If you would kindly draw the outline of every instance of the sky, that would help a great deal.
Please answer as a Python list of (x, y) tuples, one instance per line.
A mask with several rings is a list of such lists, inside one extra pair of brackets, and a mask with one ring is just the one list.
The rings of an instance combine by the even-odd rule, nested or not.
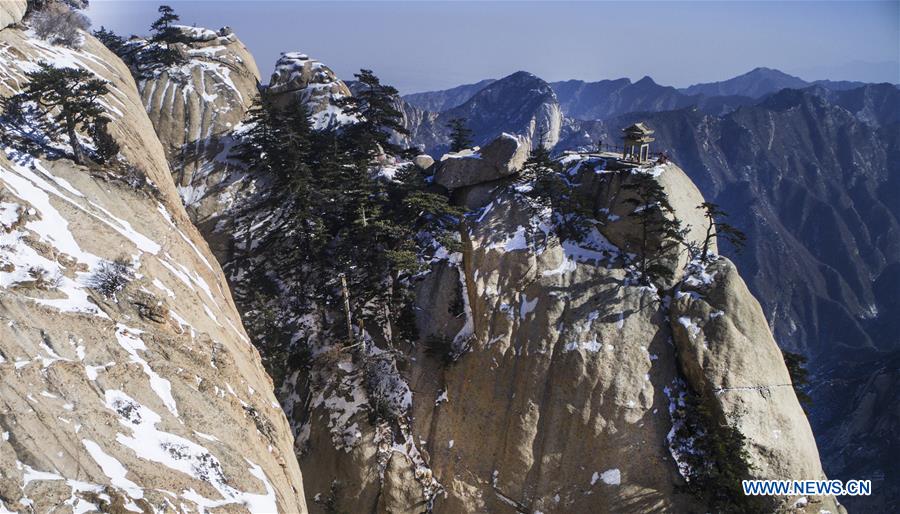
[(181, 17), (181, 23), (214, 28), (230, 25), (254, 55), (266, 83), (281, 51), (301, 51), (331, 67), (341, 78), (348, 79), (361, 68), (372, 69), (383, 81), (406, 93), (442, 89), (526, 70), (548, 81), (573, 79), (596, 80), (626, 77), (636, 80), (648, 74), (658, 83), (678, 87), (730, 78), (760, 66), (776, 68), (808, 80), (825, 79), (900, 83), (900, 0), (886, 1), (675, 1), (412, 1), (188, 0), (92, 0), (88, 13), (97, 29), (101, 24), (123, 35), (146, 34), (160, 2), (166, 1)]

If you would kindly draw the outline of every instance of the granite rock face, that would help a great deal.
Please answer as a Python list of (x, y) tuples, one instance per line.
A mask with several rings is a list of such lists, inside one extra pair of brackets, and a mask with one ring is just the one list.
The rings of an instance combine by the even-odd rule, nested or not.
[(19, 22), (24, 17), (27, 6), (26, 0), (5, 0), (0, 3), (0, 29), (2, 29)]
[(0, 31), (0, 95), (6, 97), (19, 91), (22, 75), (39, 61), (83, 68), (110, 82), (103, 104), (111, 120), (109, 131), (120, 144), (122, 161), (114, 166), (79, 166), (64, 158), (49, 159), (44, 151), (24, 144), (6, 125), (0, 156), (0, 483), (0, 510), (6, 512), (101, 511), (185, 512), (216, 508), (234, 512), (306, 512), (306, 505), (290, 430), (272, 392), (272, 384), (245, 333), (221, 269), (186, 214), (175, 189), (165, 155), (127, 66), (87, 33), (79, 51), (57, 47), (10, 26)]
[[(750, 454), (761, 463), (756, 476), (768, 478), (822, 477), (817, 450), (773, 340), (753, 298), (726, 272), (717, 286), (728, 302), (715, 308), (732, 313), (717, 323), (751, 314), (747, 336), (710, 331), (708, 344), (728, 348), (722, 358), (735, 367), (712, 366), (691, 357), (676, 323), (687, 307), (668, 296), (678, 290), (689, 296), (695, 273), (683, 257), (668, 261), (675, 271), (672, 293), (636, 282), (628, 253), (612, 241), (633, 241), (637, 227), (608, 216), (580, 241), (558, 239), (550, 213), (508, 184), (498, 181), (485, 184), (484, 199), (471, 213), (461, 234), (462, 252), (435, 261), (414, 287), (418, 341), (389, 349), (373, 334), (366, 360), (341, 350), (341, 342), (329, 336), (327, 320), (341, 315), (319, 305), (314, 313), (284, 321), (285, 338), (306, 342), (313, 357), (297, 368), (284, 358), (275, 365), (279, 397), (292, 424), (311, 511), (420, 512), (428, 506), (436, 512), (591, 512), (702, 511), (697, 499), (677, 491), (683, 480), (671, 439), (673, 392), (682, 386), (699, 395), (749, 378), (760, 365), (771, 367), (771, 381), (754, 385), (781, 384), (773, 395), (717, 398), (714, 409), (745, 434)], [(578, 157), (564, 162), (575, 185), (593, 192), (595, 212), (626, 217), (635, 208), (621, 188), (640, 172), (661, 182), (680, 221), (700, 227), (702, 195), (674, 163), (608, 171), (598, 158)], [(228, 263), (239, 304), (253, 306), (252, 285), (241, 280), (263, 267), (274, 277), (289, 274), (270, 258), (287, 249), (269, 245), (265, 231), (278, 232), (279, 211), (259, 211), (237, 225), (251, 227), (268, 218), (271, 228), (258, 229), (236, 244), (241, 253)], [(385, 362), (392, 380), (390, 399), (401, 413), (395, 422), (377, 421), (376, 398), (366, 390), (366, 367), (373, 361)], [(795, 512), (841, 511), (831, 498)], [(457, 357), (450, 364), (434, 350), (436, 340)], [(278, 302), (305, 302), (285, 290)], [(699, 243), (702, 232), (691, 230), (687, 238)], [(732, 270), (725, 260), (715, 265)]]
[[(723, 257), (708, 266), (693, 265), (672, 302), (669, 316), (680, 364), (687, 381), (694, 390), (716, 399), (716, 404), (724, 419), (737, 424), (748, 441), (753, 479), (789, 479), (800, 477), (811, 479), (825, 479), (810, 425), (796, 398), (783, 357), (772, 335), (759, 303), (752, 296), (732, 263)], [(822, 509), (833, 511), (838, 507), (831, 498), (816, 502)]]
[[(180, 26), (176, 29), (178, 42), (170, 45), (185, 61), (179, 66), (153, 68), (153, 72), (136, 74), (137, 83), (147, 113), (172, 165), (174, 179), (184, 203), (195, 220), (203, 221), (221, 208), (220, 204), (232, 201), (238, 180), (233, 173), (236, 164), (229, 159), (229, 151), (233, 143), (232, 132), (238, 129), (256, 96), (260, 76), (254, 58), (229, 27), (215, 31), (204, 28)], [(145, 66), (154, 58), (152, 52), (138, 51), (135, 60)], [(147, 42), (140, 39), (131, 39), (128, 44), (137, 46)]]
[[(650, 286), (636, 280), (633, 262), (637, 227), (629, 217), (635, 208), (623, 186), (644, 173), (660, 183), (692, 242), (699, 242), (706, 231), (699, 190), (673, 163), (609, 170), (602, 158), (575, 156), (564, 161), (568, 178), (591, 195), (596, 222), (579, 240), (559, 239), (553, 214), (503, 179), (518, 170), (543, 128), (558, 136), (559, 107), (552, 92), (529, 74), (517, 74), (487, 87), (468, 102), (441, 114), (476, 113), (491, 141), (505, 131), (496, 129), (513, 120), (520, 138), (503, 136), (476, 152), (435, 163), (436, 183), (454, 190), (454, 199), (471, 210), (459, 234), (462, 250), (430, 260), (430, 270), (413, 282), (418, 340), (393, 347), (369, 325), (358, 327), (366, 351), (350, 353), (328, 327), (343, 314), (302, 295), (304, 284), (288, 284), (282, 279), (316, 271), (294, 269), (280, 256), (290, 251), (290, 213), (266, 200), (265, 181), (247, 178), (256, 203), (222, 209), (230, 223), (200, 226), (226, 266), (238, 306), (244, 314), (260, 310), (259, 281), (271, 280), (269, 306), (287, 306), (274, 342), (254, 333), (266, 355), (279, 399), (293, 430), (311, 511), (434, 512), (546, 512), (703, 511), (698, 499), (677, 491), (684, 479), (671, 438), (673, 392), (682, 386), (699, 395), (712, 393), (718, 421), (734, 423), (744, 436), (759, 477), (803, 479), (822, 476), (818, 452), (758, 304), (725, 260), (716, 260), (704, 273), (718, 269), (715, 282), (696, 284), (697, 269), (682, 252), (674, 252), (666, 262), (673, 272), (672, 282)], [(317, 81), (333, 85), (335, 79), (300, 54), (286, 54), (273, 79), (273, 92), (295, 101)], [(714, 395), (725, 384), (740, 384), (750, 378), (766, 378), (751, 385), (777, 388), (772, 394)], [(504, 91), (535, 90), (534, 99), (513, 109)], [(830, 497), (817, 504), (798, 505), (796, 512), (842, 511)], [(414, 112), (418, 129), (434, 128), (439, 116)], [(369, 383), (372, 366), (386, 378), (378, 397)], [(500, 122), (479, 109), (486, 105), (516, 115)], [(713, 322), (686, 326), (677, 320), (696, 316)], [(387, 405), (397, 416), (388, 422), (376, 414)], [(305, 358), (292, 358), (295, 342), (305, 346)], [(325, 86), (327, 103), (344, 91)], [(768, 367), (768, 375), (753, 377), (759, 365)], [(453, 359), (435, 353), (437, 343)], [(717, 329), (717, 323), (730, 323), (738, 328)], [(695, 337), (701, 332), (711, 354)]]

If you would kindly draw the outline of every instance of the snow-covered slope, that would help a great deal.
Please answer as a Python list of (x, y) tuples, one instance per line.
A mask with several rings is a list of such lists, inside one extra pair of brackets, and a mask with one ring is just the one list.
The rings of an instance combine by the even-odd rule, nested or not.
[[(0, 149), (0, 414), (0, 511), (30, 512), (75, 511), (195, 512), (215, 508), (231, 511), (306, 512), (302, 481), (292, 448), (292, 438), (255, 348), (248, 342), (221, 270), (180, 204), (163, 151), (127, 67), (88, 34), (80, 51), (55, 47), (13, 27), (0, 30), (0, 96), (17, 93), (37, 61), (84, 68), (109, 81), (111, 92), (102, 99), (126, 164), (118, 167), (78, 166), (66, 159), (51, 160), (36, 150), (24, 151), (11, 137)], [(102, 294), (101, 280), (112, 275), (126, 278), (124, 286), (113, 294)], [(119, 260), (130, 271), (114, 272), (113, 260)]]

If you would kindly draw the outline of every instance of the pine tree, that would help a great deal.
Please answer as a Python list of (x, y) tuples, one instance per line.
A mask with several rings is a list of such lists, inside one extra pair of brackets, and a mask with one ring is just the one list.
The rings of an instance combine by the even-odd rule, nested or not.
[(161, 5), (158, 9), (158, 13), (160, 13), (160, 17), (151, 24), (151, 30), (154, 32), (153, 41), (168, 41), (171, 37), (171, 25), (175, 22), (180, 20), (179, 16), (175, 14), (174, 9), (167, 5)]
[(281, 125), (282, 141), (282, 151), (284, 155), (284, 168), (281, 175), (282, 181), (288, 186), (295, 197), (299, 195), (307, 195), (312, 177), (311, 165), (313, 160), (313, 127), (308, 110), (305, 103), (298, 101), (292, 103), (280, 113), (281, 115), (276, 118)]
[(704, 502), (711, 512), (726, 514), (761, 514), (773, 511), (769, 498), (744, 494), (740, 482), (750, 477), (750, 473), (754, 468), (747, 447), (746, 438), (736, 424), (721, 419), (723, 415), (715, 409), (715, 400), (689, 392), (673, 414), (684, 422), (678, 425), (675, 435), (679, 440), (689, 441), (690, 447), (681, 455), (687, 465), (686, 484), (678, 486), (678, 490), (692, 495)]
[(685, 243), (685, 232), (680, 222), (674, 215), (674, 211), (662, 186), (652, 175), (637, 171), (633, 173), (634, 181), (624, 185), (623, 189), (633, 192), (634, 196), (624, 201), (634, 206), (634, 211), (628, 216), (636, 220), (640, 228), (640, 237), (636, 248), (638, 256), (637, 266), (642, 281), (647, 285), (672, 278), (674, 272), (662, 262), (662, 258), (671, 250)]
[(536, 200), (541, 204), (552, 208), (558, 237), (562, 240), (581, 240), (589, 230), (588, 221), (591, 217), (590, 200), (585, 192), (571, 184), (563, 173), (562, 165), (552, 158), (550, 152), (542, 143), (533, 149), (520, 174), (520, 180), (530, 186), (526, 191), (526, 195)]
[(239, 143), (234, 148), (231, 157), (242, 162), (252, 169), (265, 173), (273, 173), (276, 166), (270, 160), (277, 156), (279, 144), (278, 140), (279, 136), (276, 132), (275, 110), (268, 95), (263, 91), (256, 96), (247, 113), (246, 123), (250, 128), (242, 135)]
[(358, 94), (342, 99), (340, 105), (346, 114), (354, 116), (359, 120), (343, 130), (346, 147), (358, 160), (367, 161), (381, 152), (395, 156), (406, 155), (408, 151), (391, 141), (391, 134), (408, 135), (408, 131), (403, 125), (403, 115), (396, 105), (398, 92), (395, 88), (381, 84), (380, 80), (371, 70), (363, 69), (354, 75), (361, 85)]
[(808, 415), (813, 402), (812, 398), (807, 392), (809, 385), (809, 373), (806, 367), (807, 358), (801, 354), (787, 351), (782, 351), (783, 357), (791, 379), (792, 385), (798, 400), (805, 413)]
[(123, 54), (126, 43), (125, 39), (114, 32), (105, 28), (103, 25), (100, 29), (93, 31), (93, 36), (97, 39), (112, 52), (120, 56)]
[(716, 204), (711, 202), (705, 202), (697, 207), (703, 210), (707, 221), (707, 226), (704, 240), (699, 251), (700, 260), (705, 263), (709, 261), (710, 254), (709, 249), (710, 243), (718, 237), (727, 241), (734, 247), (736, 251), (740, 251), (746, 242), (746, 235), (741, 231), (726, 222), (720, 220), (729, 215)]
[(42, 61), (38, 63), (38, 70), (26, 73), (28, 82), (23, 91), (4, 102), (4, 110), (14, 108), (28, 102), (33, 102), (44, 119), (46, 127), (51, 136), (65, 133), (73, 153), (73, 160), (79, 164), (84, 164), (84, 153), (77, 136), (78, 128), (88, 130), (104, 118), (104, 111), (98, 99), (108, 92), (107, 82), (99, 79), (87, 70), (71, 68), (56, 68)]
[(150, 44), (143, 47), (139, 60), (139, 73), (145, 76), (162, 67), (170, 67), (183, 64), (186, 60), (171, 44), (177, 42), (177, 32), (173, 27), (173, 23), (181, 19), (170, 6), (162, 5), (157, 9), (161, 16), (150, 25), (154, 34), (150, 39)]
[(108, 125), (110, 122), (109, 118), (102, 116), (94, 121), (89, 127), (88, 132), (96, 147), (96, 159), (101, 164), (109, 162), (115, 159), (120, 150), (120, 146), (109, 132)]
[(446, 125), (450, 130), (450, 137), (451, 141), (450, 148), (450, 152), (458, 152), (472, 146), (472, 137), (473, 131), (468, 128), (464, 118), (454, 118)]

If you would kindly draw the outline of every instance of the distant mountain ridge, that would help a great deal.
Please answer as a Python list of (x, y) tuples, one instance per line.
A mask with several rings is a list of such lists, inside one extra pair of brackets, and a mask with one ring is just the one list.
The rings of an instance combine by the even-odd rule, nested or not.
[[(811, 82), (775, 69), (759, 67), (739, 76), (722, 81), (696, 84), (685, 88), (676, 88), (659, 84), (647, 75), (634, 83), (628, 78), (612, 79), (589, 82), (574, 79), (549, 83), (557, 96), (563, 114), (568, 118), (592, 120), (601, 120), (632, 112), (658, 112), (695, 106), (703, 112), (714, 115), (724, 115), (742, 106), (754, 104), (761, 99), (784, 89), (799, 89), (818, 87), (834, 93), (852, 90), (869, 84), (865, 82), (820, 80)], [(416, 108), (431, 112), (443, 112), (462, 105), (476, 94), (496, 81), (492, 78), (443, 90), (404, 95), (402, 100)]]
[(434, 112), (442, 112), (461, 105), (481, 90), (497, 80), (495, 79), (485, 79), (472, 84), (466, 84), (444, 90), (423, 92), (404, 95), (402, 99), (411, 105), (424, 110)]
[(627, 78), (589, 82), (574, 80), (551, 83), (558, 96), (564, 113), (569, 117), (579, 119), (605, 119), (630, 112), (656, 112), (696, 106), (706, 112), (717, 115), (726, 113), (742, 105), (748, 105), (754, 102), (753, 98), (737, 95), (710, 97), (698, 94), (694, 95), (687, 95), (672, 87), (658, 84), (648, 75), (633, 83)]
[(723, 81), (696, 84), (678, 90), (687, 95), (701, 94), (708, 96), (717, 96), (738, 95), (758, 98), (785, 88), (797, 89), (807, 87), (809, 83), (798, 77), (770, 68), (758, 67), (746, 73)]

